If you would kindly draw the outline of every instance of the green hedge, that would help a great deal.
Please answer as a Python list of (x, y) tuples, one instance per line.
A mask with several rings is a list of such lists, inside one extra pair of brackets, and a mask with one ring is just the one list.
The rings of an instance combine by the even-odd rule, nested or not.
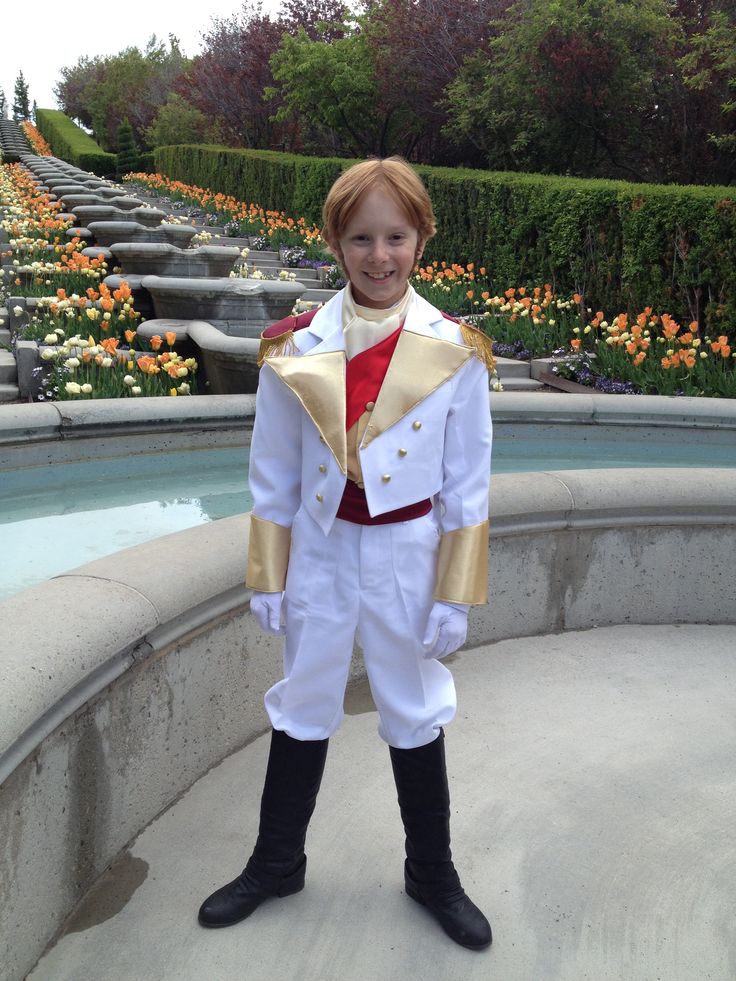
[(154, 155), (157, 172), (182, 181), (229, 195), (248, 203), (256, 203), (270, 210), (283, 211), (294, 217), (304, 217), (311, 223), (320, 223), (322, 204), (329, 188), (344, 167), (353, 161), (335, 158), (314, 158), (271, 151), (242, 150), (208, 145), (186, 145), (155, 148)]
[[(637, 314), (647, 305), (660, 313), (666, 311), (685, 322), (695, 319), (715, 331), (733, 333), (736, 322), (736, 189), (726, 187), (659, 185), (419, 166), (417, 170), (427, 184), (438, 219), (438, 233), (426, 249), (426, 257), (461, 263), (473, 261), (488, 268), (496, 293), (511, 286), (551, 284), (558, 294), (580, 293), (592, 309), (603, 309), (609, 316), (624, 309)], [(221, 147), (191, 145), (159, 148), (155, 152), (156, 169), (165, 175), (318, 223), (325, 194), (340, 171), (355, 161), (331, 158), (313, 158), (267, 151), (237, 150)]]
[(139, 171), (152, 174), (156, 172), (156, 170), (153, 152), (146, 152), (140, 154), (138, 166)]
[(56, 156), (84, 170), (103, 176), (114, 176), (116, 169), (116, 156), (102, 150), (97, 143), (67, 116), (59, 110), (39, 109), (36, 115), (36, 125)]

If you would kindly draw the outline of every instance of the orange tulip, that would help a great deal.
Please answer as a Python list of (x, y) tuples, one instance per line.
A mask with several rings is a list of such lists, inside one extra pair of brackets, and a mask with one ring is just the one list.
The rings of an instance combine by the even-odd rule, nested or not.
[(728, 337), (725, 335), (720, 335), (717, 341), (711, 342), (710, 346), (712, 351), (717, 354), (720, 353), (723, 359), (729, 357), (731, 352), (731, 348), (728, 342)]

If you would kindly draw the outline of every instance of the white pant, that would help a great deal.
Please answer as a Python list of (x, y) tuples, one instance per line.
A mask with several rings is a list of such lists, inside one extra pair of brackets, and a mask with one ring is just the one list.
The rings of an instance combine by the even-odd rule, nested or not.
[(439, 728), (452, 720), (457, 705), (452, 673), (440, 661), (423, 657), (422, 639), (433, 600), (439, 533), (433, 514), (389, 525), (364, 526), (337, 519), (327, 537), (303, 508), (295, 517), (284, 601), (285, 625), (284, 678), (266, 693), (265, 704), (273, 727), (303, 741), (329, 738), (341, 724), (345, 690), (356, 632), (361, 646), (373, 698), (380, 714), (379, 735), (387, 743), (402, 750), (424, 745), (436, 739)]

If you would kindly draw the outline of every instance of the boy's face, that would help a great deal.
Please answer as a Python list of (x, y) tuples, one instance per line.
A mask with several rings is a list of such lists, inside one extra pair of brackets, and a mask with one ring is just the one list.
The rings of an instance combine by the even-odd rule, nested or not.
[(384, 190), (377, 188), (367, 193), (354, 212), (334, 248), (335, 252), (350, 280), (355, 303), (374, 309), (385, 309), (398, 302), (404, 295), (409, 277), (423, 250), (424, 242), (419, 240), (419, 234), (407, 215), (393, 197)]

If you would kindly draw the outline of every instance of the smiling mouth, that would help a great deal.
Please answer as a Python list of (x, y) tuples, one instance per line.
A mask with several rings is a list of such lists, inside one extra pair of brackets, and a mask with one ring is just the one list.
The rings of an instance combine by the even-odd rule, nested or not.
[(393, 275), (393, 271), (389, 272), (383, 273), (372, 273), (366, 272), (365, 275), (370, 279), (377, 282), (381, 282), (384, 281)]

